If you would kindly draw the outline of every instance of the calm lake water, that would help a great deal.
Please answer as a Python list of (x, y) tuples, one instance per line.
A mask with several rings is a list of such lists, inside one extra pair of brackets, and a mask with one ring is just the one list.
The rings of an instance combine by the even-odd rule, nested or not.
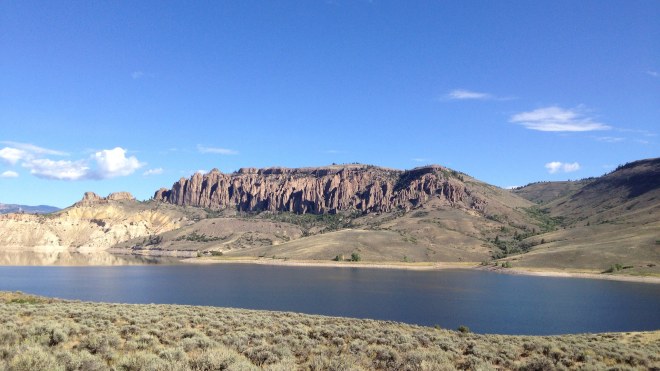
[(462, 324), (479, 333), (520, 334), (548, 334), (648, 330), (660, 330), (660, 285), (599, 280), (518, 276), (471, 270), (419, 271), (354, 268), (290, 267), (240, 264), (221, 264), (208, 266), (188, 265), (110, 266), (68, 267), (39, 266), (24, 267), (0, 266), (0, 290), (18, 290), (31, 293), (62, 298), (109, 302), (191, 304), (301, 312), (305, 313), (390, 320), (454, 329)]

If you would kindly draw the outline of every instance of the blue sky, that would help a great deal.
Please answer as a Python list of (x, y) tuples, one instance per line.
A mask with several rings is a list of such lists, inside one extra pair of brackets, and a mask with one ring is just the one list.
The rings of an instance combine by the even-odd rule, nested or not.
[(344, 1), (314, 1), (130, 2), (118, 1), (2, 1), (0, 9), (0, 202), (67, 206), (79, 199), (86, 190), (102, 194), (126, 190), (143, 199), (198, 170), (231, 172), (242, 167), (294, 167), (356, 162), (406, 169), (431, 163), (445, 165), (501, 187), (523, 185), (533, 181), (576, 179), (604, 174), (619, 164), (659, 155), (660, 111), (660, 1)]

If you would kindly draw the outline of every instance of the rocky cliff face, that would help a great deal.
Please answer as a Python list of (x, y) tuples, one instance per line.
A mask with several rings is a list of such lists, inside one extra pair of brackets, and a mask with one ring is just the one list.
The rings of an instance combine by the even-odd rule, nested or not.
[(270, 168), (264, 169), (244, 168), (232, 174), (224, 174), (215, 169), (204, 175), (197, 173), (188, 179), (182, 178), (169, 189), (159, 189), (154, 196), (155, 200), (180, 205), (207, 207), (214, 209), (235, 208), (240, 211), (279, 211), (320, 214), (344, 211), (387, 212), (399, 209), (408, 210), (424, 203), (431, 198), (438, 198), (450, 206), (482, 211), (486, 204), (485, 200), (475, 195), (468, 189), (458, 173), (437, 165), (422, 167), (407, 171), (394, 170), (362, 165), (348, 165), (317, 168), (290, 169), (286, 168)]

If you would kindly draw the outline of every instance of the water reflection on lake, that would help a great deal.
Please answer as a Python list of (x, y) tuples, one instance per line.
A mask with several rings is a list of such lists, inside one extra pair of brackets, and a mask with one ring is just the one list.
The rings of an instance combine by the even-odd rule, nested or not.
[(51, 251), (47, 252), (16, 250), (14, 251), (0, 251), (0, 265), (9, 266), (95, 266), (102, 265), (106, 266), (123, 265), (133, 265), (156, 264), (173, 263), (179, 261), (175, 259), (160, 258), (144, 256), (122, 255), (111, 254), (105, 251), (85, 253), (64, 250), (60, 251)]
[(418, 271), (375, 269), (314, 267), (291, 267), (238, 264), (202, 265), (111, 266), (107, 267), (0, 267), (0, 290), (16, 290), (56, 297), (96, 301), (136, 303), (160, 303), (206, 305), (301, 312), (305, 313), (390, 320), (447, 328), (465, 325), (479, 333), (524, 334), (548, 334), (648, 330), (660, 330), (660, 285), (630, 282), (507, 275), (473, 270)]

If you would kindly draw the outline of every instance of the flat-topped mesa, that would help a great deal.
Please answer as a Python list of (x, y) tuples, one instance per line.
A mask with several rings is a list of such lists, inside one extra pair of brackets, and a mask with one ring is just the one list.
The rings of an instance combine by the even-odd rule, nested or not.
[(399, 209), (408, 210), (423, 204), (433, 198), (438, 198), (449, 206), (483, 211), (485, 204), (484, 200), (472, 194), (466, 187), (458, 173), (437, 165), (426, 166), (406, 171), (396, 170), (367, 165), (352, 164), (312, 168), (285, 168), (277, 167), (261, 169), (243, 168), (231, 174), (224, 174), (215, 170), (203, 175), (198, 172), (188, 179), (182, 178), (169, 189), (162, 188), (154, 193), (154, 200), (179, 205), (204, 207), (214, 209), (235, 208), (239, 211), (282, 211), (302, 214), (309, 213), (315, 214), (334, 213), (342, 211), (387, 212)]
[(131, 193), (127, 192), (115, 192), (110, 194), (105, 198), (109, 201), (118, 201), (127, 200), (131, 201), (136, 199), (135, 198)]
[(111, 201), (135, 200), (135, 197), (131, 193), (127, 192), (115, 192), (110, 194), (106, 197), (102, 197), (93, 192), (85, 192), (83, 198), (78, 202), (77, 202), (72, 206), (87, 206), (95, 204), (103, 203), (107, 203)]

